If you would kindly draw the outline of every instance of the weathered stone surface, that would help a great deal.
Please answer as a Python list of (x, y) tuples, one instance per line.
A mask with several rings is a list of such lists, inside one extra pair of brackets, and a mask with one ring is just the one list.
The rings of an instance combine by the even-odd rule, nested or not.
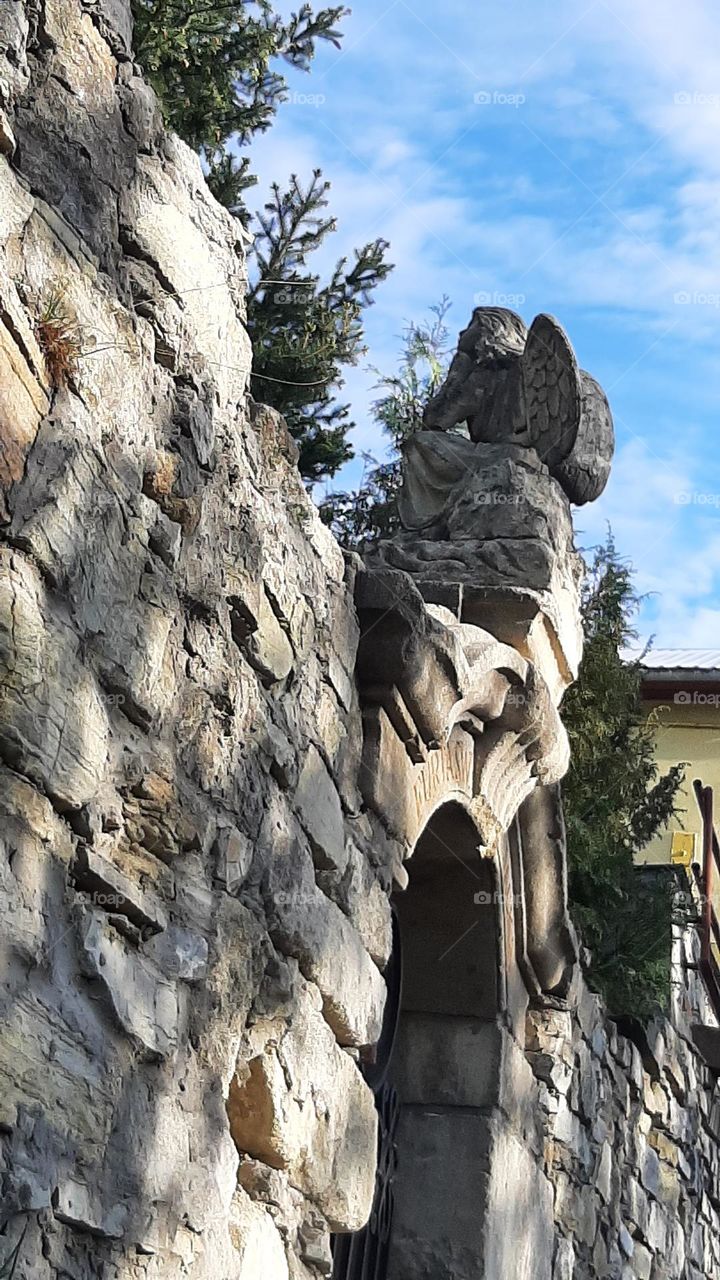
[(104, 857), (101, 853), (85, 844), (80, 844), (76, 861), (72, 872), (79, 899), (89, 906), (99, 906), (108, 912), (124, 915), (140, 929), (153, 933), (167, 929), (166, 913), (152, 890), (145, 892), (136, 879), (127, 875), (122, 868), (114, 864), (112, 857)]
[[(244, 387), (236, 372), (250, 367), (249, 339), (242, 323), (242, 261), (237, 251), (242, 242), (242, 232), (215, 203), (204, 196), (206, 190), (199, 160), (185, 145), (175, 138), (166, 140), (165, 149), (171, 163), (165, 163), (158, 157), (137, 157), (133, 178), (120, 195), (120, 226), (129, 253), (149, 262), (171, 294), (181, 299), (182, 323), (179, 357), (196, 345), (208, 360), (222, 400), (236, 403)], [(209, 309), (207, 290), (212, 289), (212, 303)]]
[(273, 1032), (261, 1053), (241, 1065), (229, 1089), (228, 1108), (231, 1131), (239, 1150), (287, 1172), (291, 1183), (315, 1202), (333, 1228), (360, 1228), (369, 1215), (374, 1185), (374, 1158), (378, 1122), (373, 1097), (352, 1059), (337, 1046), (323, 1015), (320, 994), (304, 984), (290, 1015), (288, 1026)]
[(240, 890), (249, 871), (252, 859), (253, 849), (250, 840), (234, 826), (228, 826), (220, 829), (216, 838), (214, 847), (218, 861), (218, 874), (225, 884), (229, 892), (236, 893)]
[(83, 1231), (88, 1231), (95, 1235), (122, 1238), (127, 1212), (126, 1206), (119, 1205), (108, 1211), (100, 1205), (97, 1191), (75, 1178), (69, 1177), (58, 1186), (53, 1194), (52, 1207), (56, 1218)]
[(575, 1252), (571, 1241), (560, 1237), (557, 1243), (552, 1276), (554, 1280), (573, 1280), (574, 1274)]
[[(469, 1280), (479, 1274), (495, 1280), (504, 1280), (509, 1274), (527, 1280), (551, 1280), (553, 1253), (551, 1191), (524, 1147), (504, 1130), (496, 1115), (448, 1109), (403, 1114), (400, 1127), (400, 1144), (409, 1151), (405, 1172), (399, 1164), (396, 1191), (403, 1231), (393, 1233), (389, 1273), (410, 1280), (433, 1274), (440, 1280)], [(431, 1170), (445, 1167), (446, 1161), (453, 1171), (453, 1178), (441, 1181), (430, 1177), (415, 1186), (407, 1180), (407, 1165)]]
[(111, 923), (96, 913), (90, 913), (82, 923), (82, 943), (87, 971), (100, 981), (109, 998), (113, 1012), (130, 1037), (159, 1057), (167, 1057), (176, 1046), (178, 1025), (178, 1000), (174, 986), (153, 963), (134, 951), (132, 947)]
[(380, 973), (364, 948), (360, 937), (341, 910), (316, 887), (308, 854), (304, 859), (296, 846), (294, 867), (285, 857), (270, 865), (264, 886), (270, 934), (278, 949), (298, 960), (305, 977), (317, 985), (323, 997), (323, 1012), (341, 1044), (351, 1046), (373, 1045), (378, 1039), (385, 999), (385, 987)]
[(48, 397), (37, 376), (29, 366), (26, 357), (4, 324), (0, 323), (0, 462), (0, 490), (4, 512), (7, 519), (6, 496), (12, 484), (21, 479), (27, 454), (37, 434), (40, 422), (49, 407)]
[(330, 869), (342, 873), (347, 863), (343, 817), (339, 795), (317, 749), (310, 747), (301, 772), (295, 799), (295, 804), (301, 821), (310, 839), (317, 866), (321, 869)]
[(170, 978), (178, 978), (189, 983), (198, 983), (206, 977), (208, 960), (208, 943), (205, 938), (186, 929), (171, 925), (160, 933), (154, 934), (144, 945), (143, 954), (151, 958), (156, 965)]
[(347, 865), (339, 880), (334, 877), (332, 887), (327, 890), (335, 899), (348, 916), (361, 938), (364, 946), (381, 971), (385, 968), (390, 955), (392, 944), (392, 914), (387, 894), (370, 868), (366, 858), (353, 843), (349, 843)]
[(248, 660), (270, 684), (284, 680), (291, 671), (293, 663), (293, 649), (272, 608), (266, 592), (261, 586), (257, 593), (252, 612), (238, 601), (232, 601), (231, 610), (233, 634), (239, 646), (246, 655)]
[[(458, 583), (464, 590), (463, 620), (483, 626), (502, 640), (522, 648), (523, 632), (527, 648), (530, 637), (542, 631), (536, 620), (540, 614), (550, 626), (555, 655), (536, 647), (533, 657), (544, 661), (541, 670), (550, 684), (561, 692), (577, 673), (582, 641), (578, 618), (579, 561), (573, 545), (569, 504), (558, 483), (550, 476), (533, 451), (520, 446), (476, 446), (483, 451), (472, 458), (472, 470), (464, 469), (446, 499), (442, 521), (425, 531), (422, 539), (409, 531), (381, 544), (379, 555), (384, 563), (406, 571), (422, 583)], [(425, 450), (438, 448), (436, 433), (420, 433), (409, 440), (405, 452), (416, 451), (423, 457), (416, 465), (426, 467)]]
[(526, 1062), (507, 1032), (493, 1022), (456, 1016), (428, 1015), (408, 1011), (403, 1019), (395, 1052), (394, 1076), (404, 1103), (408, 1105), (462, 1106), (483, 1109), (496, 1105), (519, 1112), (532, 1094), (532, 1077)]
[(97, 683), (80, 660), (78, 639), (63, 617), (53, 611), (38, 573), (27, 559), (4, 548), (0, 550), (0, 749), (6, 761), (32, 777), (54, 798), (61, 809), (78, 808), (92, 797), (101, 782), (107, 761), (109, 728), (107, 715)]
[(239, 1190), (234, 1203), (231, 1232), (238, 1253), (239, 1269), (234, 1273), (238, 1280), (254, 1280), (261, 1275), (276, 1280), (289, 1280), (288, 1264), (281, 1236), (269, 1212)]

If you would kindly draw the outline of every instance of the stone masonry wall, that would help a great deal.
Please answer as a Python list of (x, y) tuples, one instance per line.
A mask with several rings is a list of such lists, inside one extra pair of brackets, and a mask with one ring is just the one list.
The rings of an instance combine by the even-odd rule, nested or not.
[[(0, 1274), (23, 1280), (316, 1280), (331, 1273), (329, 1233), (354, 1231), (368, 1219), (375, 1177), (376, 1111), (360, 1067), (380, 1034), (391, 933), (390, 893), (407, 885), (409, 847), (366, 799), (370, 792), (419, 823), (473, 778), (474, 739), (467, 727), (454, 729), (455, 754), (433, 755), (413, 733), (407, 703), (395, 692), (369, 714), (378, 761), (371, 788), (362, 772), (363, 722), (355, 673), (360, 624), (353, 601), (359, 562), (345, 558), (318, 518), (297, 474), (294, 446), (279, 416), (249, 401), (243, 231), (209, 196), (196, 156), (164, 132), (155, 99), (133, 62), (127, 0), (4, 0), (0, 7), (0, 902)], [(549, 1249), (523, 1263), (531, 1280), (696, 1279), (720, 1275), (717, 1084), (683, 1035), (657, 1027), (643, 1053), (618, 1035), (576, 975), (567, 1000), (537, 997), (515, 1028), (529, 1113), (528, 1159), (551, 1186), (555, 1222), (542, 1224)], [(498, 644), (481, 701), (473, 685), (480, 629), (456, 627), (448, 608), (420, 618), (413, 635), (434, 648), (411, 692), (429, 722), (440, 696), (427, 673), (442, 669), (444, 707), (456, 705), (459, 636), (467, 643), (467, 705), (493, 718), (526, 661)], [(65, 316), (78, 358), (65, 381), (54, 368), (49, 335), (56, 315)], [(396, 671), (410, 645), (401, 626), (378, 661)], [(514, 814), (500, 783), (484, 793), (484, 813)], [(514, 752), (519, 797), (533, 784), (524, 752)], [(365, 595), (378, 621), (392, 612), (372, 584)], [(485, 734), (497, 756), (516, 738)], [(398, 779), (419, 778), (417, 795), (397, 791)]]
[(547, 1006), (529, 1012), (526, 1049), (538, 1083), (537, 1100), (543, 1138), (542, 1166), (553, 1188), (556, 1237), (553, 1280), (631, 1280), (707, 1280), (720, 1274), (720, 1097), (716, 1076), (706, 1066), (689, 1041), (664, 1020), (653, 1024), (642, 1041), (643, 1053), (607, 1020), (600, 1000), (577, 978), (567, 1008)]

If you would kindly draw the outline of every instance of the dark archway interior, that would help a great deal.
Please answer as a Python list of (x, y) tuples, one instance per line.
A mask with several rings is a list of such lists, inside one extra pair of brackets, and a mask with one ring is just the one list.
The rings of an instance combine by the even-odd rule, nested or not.
[[(388, 1010), (375, 1083), (379, 1117), (379, 1150), (376, 1198), (369, 1226), (354, 1237), (336, 1242), (334, 1278), (348, 1280), (370, 1275), (395, 1280), (449, 1277), (455, 1249), (472, 1260), (481, 1258), (493, 1107), (497, 1104), (502, 1044), (498, 1013), (501, 1002), (499, 905), (495, 862), (480, 856), (481, 835), (464, 809), (454, 801), (441, 807), (427, 824), (408, 866), (410, 887), (394, 901), (402, 961), (396, 952), (389, 977), (403, 976), (400, 984), (389, 980)], [(399, 995), (400, 1009), (393, 1046)]]
[(392, 1194), (393, 1210), (388, 1257), (387, 1280), (410, 1280), (483, 1274), (484, 1226), (487, 1207), (489, 1171), (501, 1077), (503, 1034), (499, 1013), (503, 1003), (501, 911), (495, 861), (480, 856), (481, 835), (464, 809), (453, 801), (437, 811), (427, 825), (408, 864), (409, 886), (396, 900), (403, 956), (403, 976), (400, 1018), (388, 1077), (399, 1101)]
[(410, 860), (408, 890), (397, 895), (396, 906), (402, 950), (402, 988), (399, 1022), (389, 1074), (403, 1106), (490, 1106), (496, 1093), (500, 1035), (497, 1015), (501, 1004), (499, 897), (495, 861), (479, 856), (480, 834), (465, 810), (455, 802), (440, 807), (427, 825)]
[(479, 856), (480, 835), (467, 813), (456, 803), (447, 803), (434, 814), (420, 838), (408, 867), (410, 880), (408, 889), (396, 898), (403, 953), (402, 1012), (494, 1019), (498, 1009), (499, 966), (498, 943), (498, 898), (494, 861)]

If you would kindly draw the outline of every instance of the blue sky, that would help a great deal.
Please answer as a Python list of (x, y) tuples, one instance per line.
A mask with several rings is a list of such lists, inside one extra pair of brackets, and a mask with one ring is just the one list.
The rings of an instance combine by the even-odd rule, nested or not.
[[(320, 167), (332, 183), (331, 208), (339, 223), (327, 260), (379, 235), (389, 239), (396, 268), (367, 315), (368, 360), (349, 374), (343, 393), (356, 415), (355, 448), (383, 456), (384, 443), (368, 412), (374, 378), (370, 366), (394, 370), (403, 327), (446, 293), (454, 303), (447, 319), (453, 335), (467, 324), (473, 306), (484, 300), (513, 306), (529, 322), (540, 310), (555, 314), (568, 331), (581, 362), (609, 392), (619, 442), (612, 479), (600, 502), (575, 512), (579, 544), (587, 548), (602, 539), (609, 522), (620, 551), (634, 562), (639, 590), (649, 594), (640, 618), (643, 638), (654, 634), (656, 646), (716, 647), (720, 630), (720, 456), (716, 445), (720, 360), (720, 20), (707, 0), (621, 0), (607, 3), (443, 0), (363, 0), (343, 22), (343, 48), (321, 50), (311, 75), (291, 77), (291, 95), (270, 132), (253, 146), (253, 164), (263, 183)], [(343, 486), (358, 481), (359, 462), (338, 477)]]

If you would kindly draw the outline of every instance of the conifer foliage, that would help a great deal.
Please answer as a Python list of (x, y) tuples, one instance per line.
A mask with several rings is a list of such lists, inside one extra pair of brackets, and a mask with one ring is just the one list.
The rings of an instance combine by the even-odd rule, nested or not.
[(640, 699), (641, 681), (640, 660), (628, 660), (625, 651), (634, 640), (633, 621), (639, 602), (633, 587), (631, 569), (620, 559), (611, 536), (596, 550), (585, 583), (582, 606), (585, 647), (578, 679), (565, 696), (562, 713), (571, 744), (571, 766), (562, 786), (567, 829), (570, 909), (589, 953), (589, 977), (615, 1015), (644, 1019), (667, 1005), (669, 995), (671, 927), (676, 918), (676, 887), (672, 877), (649, 876), (636, 866), (633, 858), (672, 817), (684, 766), (679, 764), (660, 777), (655, 759), (653, 720), (643, 716)]
[(327, 214), (329, 184), (317, 169), (306, 183), (293, 174), (286, 187), (276, 182), (263, 210), (253, 216), (245, 203), (248, 188), (255, 184), (247, 149), (255, 135), (268, 129), (289, 93), (282, 66), (307, 72), (321, 42), (341, 47), (340, 21), (349, 11), (338, 5), (316, 11), (306, 2), (288, 18), (281, 17), (270, 0), (133, 0), (137, 56), (160, 99), (168, 124), (201, 155), (214, 195), (248, 227), (255, 237), (248, 254), (252, 282), (248, 302), (248, 323), (254, 350), (253, 397), (282, 411), (300, 448), (300, 471), (310, 483), (335, 473), (353, 454), (347, 435), (353, 426), (347, 406), (334, 404), (346, 367), (357, 362), (364, 350), (362, 314), (391, 267), (386, 260), (387, 242), (379, 238), (354, 251), (352, 261), (342, 258), (324, 283), (309, 261), (335, 228), (335, 219)]
[(380, 238), (355, 251), (353, 262), (340, 258), (326, 284), (306, 262), (335, 228), (335, 219), (326, 214), (329, 184), (317, 169), (306, 186), (294, 174), (286, 191), (273, 184), (271, 197), (258, 215), (252, 256), (253, 280), (248, 297), (248, 325), (253, 344), (252, 395), (282, 412), (300, 448), (300, 471), (310, 482), (332, 474), (353, 455), (346, 435), (352, 425), (348, 406), (334, 403), (344, 366), (355, 364), (364, 352), (362, 314), (374, 290), (391, 269), (384, 259), (388, 244)]
[(381, 537), (387, 537), (398, 528), (397, 495), (401, 479), (399, 450), (407, 437), (421, 428), (425, 406), (445, 377), (449, 363), (449, 334), (445, 321), (451, 302), (444, 296), (439, 303), (430, 308), (429, 319), (407, 325), (403, 333), (402, 350), (397, 372), (389, 375), (378, 374), (376, 389), (382, 393), (372, 406), (373, 417), (390, 441), (392, 455), (388, 461), (380, 463), (366, 453), (364, 474), (358, 490), (329, 493), (320, 507), (321, 516), (330, 526), (341, 544), (350, 549), (367, 550)]
[(168, 125), (202, 155), (208, 167), (211, 188), (216, 177), (226, 207), (238, 209), (242, 192), (257, 180), (249, 173), (249, 157), (236, 157), (229, 146), (231, 138), (238, 148), (246, 148), (256, 133), (267, 131), (288, 91), (286, 81), (276, 63), (307, 72), (321, 40), (340, 48), (341, 35), (337, 25), (349, 11), (342, 5), (315, 11), (307, 2), (285, 20), (278, 14), (270, 0), (133, 0), (135, 54), (160, 98)]

